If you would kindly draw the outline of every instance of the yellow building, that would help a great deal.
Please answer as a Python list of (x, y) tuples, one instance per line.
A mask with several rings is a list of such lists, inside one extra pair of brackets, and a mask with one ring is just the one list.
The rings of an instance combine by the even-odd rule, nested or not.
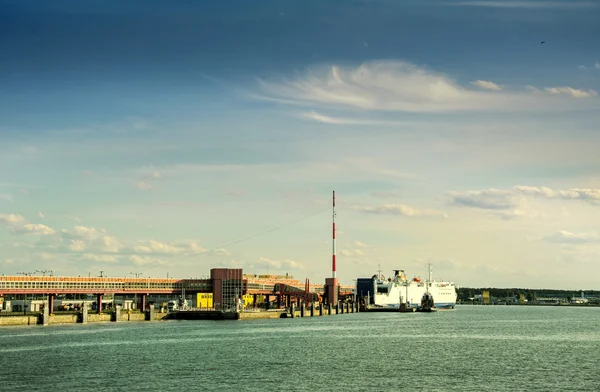
[[(244, 307), (250, 307), (255, 306), (254, 301), (254, 295), (252, 294), (247, 294), (243, 296), (243, 303)], [(257, 304), (261, 304), (264, 303), (265, 296), (263, 295), (257, 295), (256, 298)]]
[(197, 296), (196, 307), (199, 308), (212, 308), (213, 306), (213, 294), (211, 293), (198, 293)]
[(483, 291), (482, 296), (483, 304), (488, 305), (490, 304), (490, 296), (489, 291)]

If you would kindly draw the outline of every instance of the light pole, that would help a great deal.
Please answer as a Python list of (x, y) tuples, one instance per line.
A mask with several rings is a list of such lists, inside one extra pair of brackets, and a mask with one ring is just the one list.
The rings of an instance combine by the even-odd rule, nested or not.
[[(137, 292), (134, 292), (134, 301), (137, 311), (138, 306), (137, 299)], [(136, 276), (134, 277), (137, 278), (141, 277), (142, 273), (135, 273), (131, 272), (128, 274)]]

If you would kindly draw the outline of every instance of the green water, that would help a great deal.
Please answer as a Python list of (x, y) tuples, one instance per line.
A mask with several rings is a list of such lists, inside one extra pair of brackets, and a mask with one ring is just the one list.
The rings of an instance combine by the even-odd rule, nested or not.
[(427, 314), (367, 313), (292, 319), (233, 321), (178, 321), (7, 328), (0, 329), (0, 391), (325, 391), (391, 391), (404, 390), (439, 391), (600, 391), (600, 308), (491, 306), (460, 306), (455, 310)]

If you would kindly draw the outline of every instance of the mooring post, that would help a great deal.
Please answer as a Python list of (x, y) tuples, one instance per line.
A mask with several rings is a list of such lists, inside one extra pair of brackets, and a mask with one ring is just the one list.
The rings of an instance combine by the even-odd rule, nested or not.
[(87, 306), (84, 301), (84, 303), (82, 305), (79, 322), (83, 324), (86, 324), (88, 321), (88, 311)]

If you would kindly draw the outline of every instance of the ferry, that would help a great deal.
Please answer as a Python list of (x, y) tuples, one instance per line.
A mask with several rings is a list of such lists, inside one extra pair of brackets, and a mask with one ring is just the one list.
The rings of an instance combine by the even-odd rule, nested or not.
[(421, 307), (421, 302), (423, 297), (427, 292), (433, 299), (435, 309), (454, 309), (457, 301), (457, 296), (456, 285), (452, 282), (431, 279), (431, 268), (429, 268), (429, 276), (427, 280), (423, 280), (419, 277), (415, 277), (411, 280), (409, 280), (403, 270), (394, 270), (393, 277), (386, 278), (380, 273), (369, 278), (361, 278), (357, 279), (356, 288), (356, 296), (363, 299), (366, 303), (366, 310), (400, 309), (400, 305), (405, 303), (407, 307), (418, 309)]

